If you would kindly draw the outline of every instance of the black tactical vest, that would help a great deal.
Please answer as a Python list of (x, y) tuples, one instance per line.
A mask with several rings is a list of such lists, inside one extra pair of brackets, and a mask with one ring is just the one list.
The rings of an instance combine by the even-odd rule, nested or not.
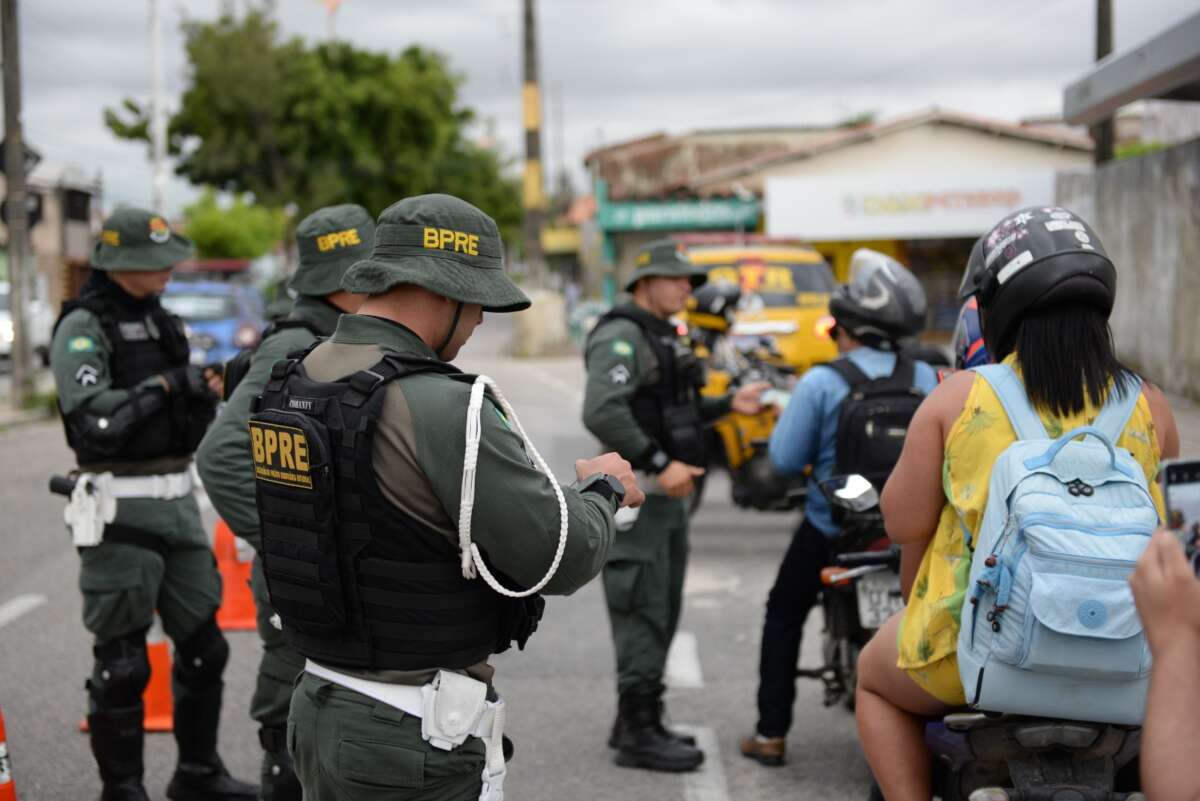
[[(381, 492), (372, 464), (372, 442), (389, 382), (420, 372), (434, 372), (472, 378), (437, 360), (411, 355), (389, 354), (372, 367), (331, 383), (311, 380), (300, 363), (307, 351), (275, 364), (263, 393), (255, 401), (250, 426), (265, 577), (287, 641), (301, 654), (331, 667), (383, 670), (463, 669), (507, 649), (514, 640), (521, 648), (536, 628), (545, 602), (538, 596), (514, 600), (495, 594), (482, 579), (467, 580), (462, 576), (458, 550), (443, 534), (423, 526), (392, 505)], [(497, 575), (506, 587), (515, 585)]]
[(654, 353), (659, 366), (659, 379), (655, 384), (639, 386), (632, 400), (633, 415), (640, 428), (672, 458), (693, 465), (705, 465), (705, 457), (702, 424), (699, 413), (699, 388), (703, 386), (705, 379), (703, 366), (671, 323), (660, 319), (633, 305), (616, 306), (600, 318), (593, 329), (592, 335), (603, 325), (614, 319), (627, 319), (638, 325)]
[[(128, 389), (149, 377), (188, 363), (190, 349), (182, 320), (162, 307), (156, 295), (145, 299), (133, 299), (103, 274), (94, 273), (78, 299), (64, 302), (55, 329), (73, 309), (82, 307), (97, 316), (111, 347), (108, 369), (113, 389)], [(188, 457), (196, 450), (215, 414), (215, 403), (179, 394), (168, 396), (162, 409), (141, 421), (136, 432), (118, 453), (97, 453), (72, 433), (71, 425), (64, 425), (69, 446), (74, 450), (80, 465), (103, 462), (138, 462), (163, 457)]]

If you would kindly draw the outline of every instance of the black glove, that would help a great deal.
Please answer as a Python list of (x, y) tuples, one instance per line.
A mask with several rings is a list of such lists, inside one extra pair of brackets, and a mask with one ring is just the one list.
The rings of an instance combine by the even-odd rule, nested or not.
[(215, 397), (209, 388), (205, 378), (203, 368), (193, 365), (186, 365), (173, 368), (164, 372), (161, 376), (168, 387), (168, 394), (176, 395), (181, 394), (185, 396), (200, 399), (210, 399)]

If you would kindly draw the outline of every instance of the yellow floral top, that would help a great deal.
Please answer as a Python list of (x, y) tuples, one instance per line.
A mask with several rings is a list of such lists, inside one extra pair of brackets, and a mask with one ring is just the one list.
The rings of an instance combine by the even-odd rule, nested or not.
[[(970, 553), (964, 544), (963, 531), (968, 529), (974, 542), (986, 504), (992, 466), (1001, 453), (1017, 438), (998, 397), (984, 378), (976, 376), (963, 412), (951, 428), (945, 446), (942, 475), (946, 500), (937, 529), (919, 569), (898, 635), (899, 668), (909, 670), (925, 668), (956, 653), (961, 608), (970, 571)], [(1145, 394), (1141, 395), (1118, 445), (1128, 450), (1144, 468), (1161, 520), (1164, 508), (1161, 490), (1155, 480), (1161, 453)], [(1081, 414), (1059, 419), (1042, 410), (1039, 414), (1050, 438), (1094, 421), (1097, 411), (1090, 404)], [(1016, 369), (1014, 355), (1005, 360)]]

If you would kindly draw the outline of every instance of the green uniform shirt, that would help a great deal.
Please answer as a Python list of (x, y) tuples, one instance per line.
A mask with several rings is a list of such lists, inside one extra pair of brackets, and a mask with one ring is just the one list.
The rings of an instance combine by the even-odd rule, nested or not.
[[(444, 536), (457, 547), (461, 484), (465, 449), (465, 430), (470, 384), (442, 374), (422, 373), (388, 383), (382, 413), (373, 438), (373, 462), (380, 487), (387, 500), (411, 518)], [(530, 461), (520, 436), (514, 432), (498, 407), (488, 399), (482, 410), (472, 532), (472, 539), (498, 569), (526, 588), (540, 581), (553, 560), (559, 540), (559, 507), (550, 482)], [(436, 358), (432, 349), (404, 326), (372, 316), (343, 315), (332, 338), (315, 349), (304, 362), (306, 372), (314, 380), (331, 381), (376, 364), (385, 350)], [(569, 537), (559, 568), (542, 593), (569, 595), (597, 575), (602, 568), (615, 531), (612, 517), (616, 504), (598, 493), (563, 487), (569, 519)], [(435, 671), (388, 671), (365, 674), (372, 679), (423, 685)], [(484, 663), (466, 671), (477, 678), (490, 682), (492, 670)]]
[[(215, 509), (235, 534), (258, 548), (260, 536), (247, 423), (252, 401), (264, 388), (273, 365), (290, 353), (307, 348), (316, 338), (307, 328), (293, 327), (280, 330), (263, 341), (252, 357), (249, 368), (197, 450), (196, 463), (206, 491)], [(300, 295), (287, 319), (302, 319), (314, 324), (327, 337), (335, 329), (340, 312), (333, 306), (317, 298)]]
[[(85, 406), (100, 416), (108, 416), (130, 401), (130, 396), (144, 392), (166, 392), (158, 376), (148, 377), (132, 388), (113, 388), (110, 367), (113, 349), (98, 316), (88, 309), (79, 307), (73, 310), (61, 321), (54, 335), (50, 348), (50, 360), (61, 410), (64, 417)], [(166, 474), (186, 470), (190, 461), (189, 457), (163, 457), (138, 463), (120, 462), (79, 465), (91, 472), (112, 472), (118, 475)]]
[[(640, 387), (656, 384), (661, 378), (661, 369), (656, 356), (642, 329), (632, 319), (616, 318), (605, 323), (594, 332), (589, 341), (586, 355), (587, 377), (583, 414), (583, 423), (606, 449), (614, 450), (637, 467), (646, 467), (638, 461), (643, 460), (652, 452), (651, 445), (661, 447), (662, 443), (653, 442), (637, 423), (631, 406), (634, 396)], [(698, 402), (702, 420), (712, 420), (730, 412), (731, 395), (719, 397), (699, 397)]]

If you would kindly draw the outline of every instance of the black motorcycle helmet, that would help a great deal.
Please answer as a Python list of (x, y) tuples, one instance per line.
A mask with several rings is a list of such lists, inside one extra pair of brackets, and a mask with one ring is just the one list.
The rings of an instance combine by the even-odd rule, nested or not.
[(722, 317), (731, 325), (741, 296), (741, 290), (738, 284), (728, 280), (719, 280), (707, 282), (693, 291), (694, 309), (698, 312)]
[(830, 312), (838, 326), (866, 345), (885, 350), (894, 350), (899, 339), (915, 335), (925, 326), (926, 300), (924, 291), (916, 277), (895, 259), (870, 249), (860, 248), (851, 257), (850, 282), (836, 288), (830, 302)]
[(983, 268), (972, 278), (969, 268), (962, 290), (963, 297), (977, 296), (986, 347), (996, 361), (1001, 360), (1011, 352), (1019, 321), (1030, 311), (1066, 301), (1083, 302), (1094, 306), (1107, 315), (1111, 314), (1116, 292), (1116, 270), (1092, 228), (1071, 211), (1058, 207), (1030, 207), (1014, 213), (997, 224), (982, 240)]

